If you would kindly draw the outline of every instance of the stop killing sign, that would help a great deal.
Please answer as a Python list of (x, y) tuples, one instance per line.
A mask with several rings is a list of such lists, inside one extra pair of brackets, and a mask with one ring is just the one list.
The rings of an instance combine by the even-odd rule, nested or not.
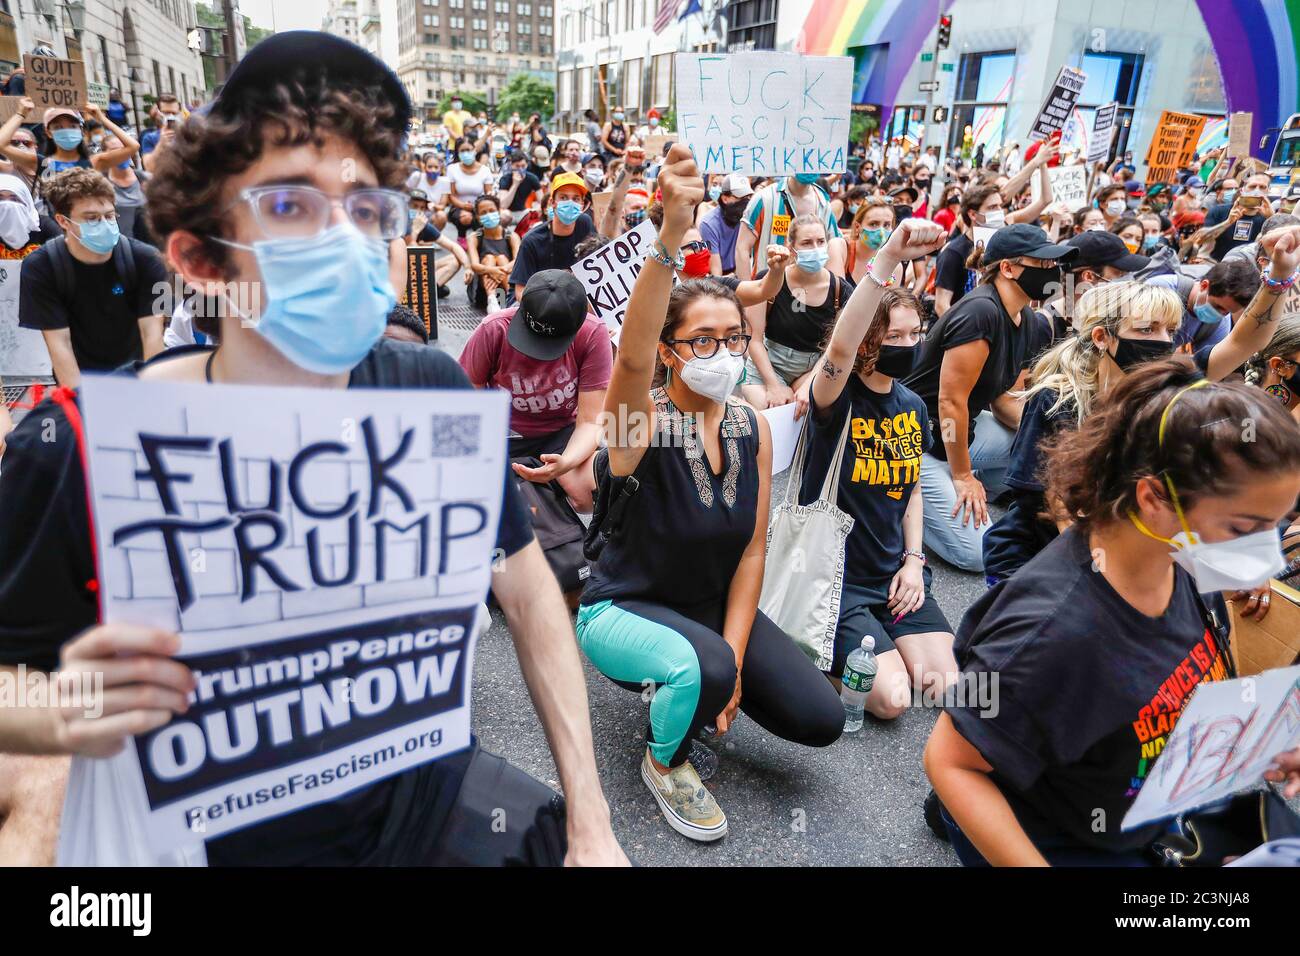
[(572, 266), (572, 272), (582, 283), (587, 294), (590, 312), (604, 321), (616, 344), (632, 288), (658, 233), (652, 222), (645, 220)]

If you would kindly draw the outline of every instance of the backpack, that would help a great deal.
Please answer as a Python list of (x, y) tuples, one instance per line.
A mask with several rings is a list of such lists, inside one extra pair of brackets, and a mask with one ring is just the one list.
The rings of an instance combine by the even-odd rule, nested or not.
[[(590, 573), (590, 567), (583, 552), (584, 525), (570, 504), (567, 495), (556, 481), (544, 485), (515, 476), (516, 483), (530, 511), (534, 530), (540, 545), (562, 590), (566, 593), (582, 589)], [(512, 458), (512, 463), (521, 464), (528, 468), (541, 467), (543, 463), (536, 457)]]
[[(58, 292), (64, 300), (70, 302), (73, 297), (76, 284), (72, 255), (67, 248), (66, 237), (60, 236), (44, 244), (44, 248), (48, 250)], [(129, 238), (121, 235), (112, 253), (112, 264), (119, 280), (128, 293), (135, 287), (138, 275), (134, 252)]]
[(607, 542), (621, 527), (623, 515), (629, 501), (639, 489), (640, 481), (632, 475), (622, 477), (612, 476), (609, 470), (607, 448), (600, 448), (594, 457), (593, 466), (597, 482), (592, 519), (584, 534), (583, 553), (589, 561), (594, 562), (598, 560)]

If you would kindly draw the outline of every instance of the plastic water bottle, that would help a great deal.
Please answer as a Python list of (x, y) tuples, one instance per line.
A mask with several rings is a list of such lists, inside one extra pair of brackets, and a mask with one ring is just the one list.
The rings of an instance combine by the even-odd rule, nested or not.
[(863, 726), (865, 700), (871, 690), (878, 668), (878, 664), (873, 652), (875, 641), (871, 635), (865, 635), (862, 640), (860, 648), (856, 649), (848, 656), (842, 678), (841, 697), (845, 715), (844, 733), (852, 733), (859, 731)]

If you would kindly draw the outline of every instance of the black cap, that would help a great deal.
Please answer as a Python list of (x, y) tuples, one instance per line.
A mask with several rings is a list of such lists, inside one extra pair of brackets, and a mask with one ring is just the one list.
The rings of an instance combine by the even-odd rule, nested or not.
[(1125, 272), (1135, 272), (1147, 267), (1151, 261), (1149, 257), (1132, 253), (1118, 235), (1102, 230), (1090, 230), (1079, 234), (1070, 239), (1067, 244), (1077, 250), (1077, 255), (1071, 264), (1071, 269), (1092, 268), (1110, 266)]
[(1039, 227), (1026, 222), (1001, 227), (988, 240), (983, 253), (982, 263), (986, 265), (1006, 259), (1026, 257), (1050, 260), (1070, 260), (1077, 254), (1077, 250), (1068, 245), (1051, 243), (1045, 231)]
[(536, 272), (526, 284), (520, 305), (509, 323), (507, 338), (510, 345), (527, 356), (542, 361), (551, 361), (563, 355), (571, 345), (587, 316), (588, 300), (581, 282), (568, 270), (551, 269)]
[(411, 106), (405, 88), (392, 70), (382, 61), (356, 44), (322, 31), (299, 30), (273, 34), (249, 49), (225, 82), (213, 106), (215, 112), (225, 115), (234, 113), (244, 95), (254, 90), (261, 91), (300, 68), (314, 68), (330, 81), (363, 89), (378, 88), (394, 107), (394, 114), (388, 125), (404, 139), (410, 122)]
[(891, 199), (905, 193), (910, 193), (913, 202), (919, 197), (919, 192), (915, 187), (905, 184), (893, 188), (888, 194)]

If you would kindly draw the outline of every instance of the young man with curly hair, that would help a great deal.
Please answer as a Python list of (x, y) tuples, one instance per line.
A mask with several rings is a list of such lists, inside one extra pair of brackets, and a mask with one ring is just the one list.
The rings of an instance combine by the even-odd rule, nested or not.
[(78, 168), (61, 172), (47, 181), (42, 192), (64, 236), (47, 243), (24, 260), (20, 281), (19, 326), (42, 331), (57, 381), (65, 387), (77, 388), (82, 370), (108, 371), (138, 359), (148, 359), (162, 351), (164, 320), (158, 310), (156, 286), (167, 282), (167, 270), (154, 247), (119, 233), (115, 212), (116, 194), (110, 181), (98, 171)]
[[(222, 314), (218, 347), (181, 347), (134, 370), (142, 380), (291, 385), (301, 387), (470, 388), (458, 365), (442, 351), (382, 337), (393, 301), (387, 248), (408, 226), (399, 148), (409, 121), (410, 105), (398, 78), (376, 58), (344, 40), (303, 30), (264, 39), (241, 62), (208, 112), (187, 119), (159, 156), (148, 191), (151, 226), (189, 287), (214, 297), (251, 284), (261, 292)], [(489, 864), (509, 862), (627, 863), (612, 833), (595, 766), (583, 673), (564, 602), (512, 481), (507, 481), (497, 544), (506, 557), (492, 585), (509, 624), (523, 672), (552, 749), (568, 807), (546, 786), (475, 746), (348, 794), (206, 842), (209, 864)], [(104, 672), (107, 689), (103, 718), (90, 720), (49, 711), (0, 709), (0, 752), (105, 755), (120, 749), (128, 736), (158, 728), (184, 709), (194, 678), (173, 656), (181, 645), (176, 634), (120, 625), (97, 625), (84, 479), (73, 436), (57, 408), (46, 406), (59, 441), (42, 444), (37, 428), (15, 431), (0, 479), (0, 565), (14, 572), (0, 576), (0, 666)], [(506, 809), (510, 827), (496, 833), (494, 808)]]

